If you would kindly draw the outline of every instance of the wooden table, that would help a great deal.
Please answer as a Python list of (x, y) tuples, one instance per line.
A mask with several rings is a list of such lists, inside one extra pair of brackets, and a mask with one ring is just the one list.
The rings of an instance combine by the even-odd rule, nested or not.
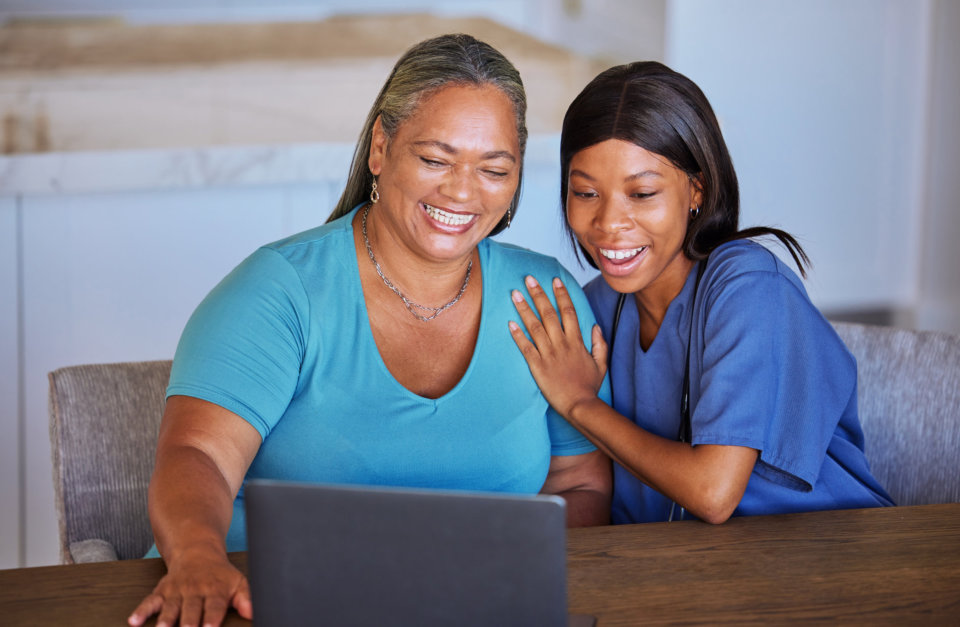
[[(960, 624), (960, 503), (944, 505), (844, 511), (733, 519), (718, 527), (694, 521), (570, 530), (568, 539), (570, 611), (596, 615), (598, 627), (608, 627), (666, 622), (707, 623), (782, 623), (787, 622)], [(164, 572), (161, 560), (134, 560), (121, 562), (0, 570), (0, 625), (124, 625), (126, 616)], [(245, 570), (246, 554), (231, 554), (232, 561)], [(229, 614), (226, 625), (247, 625), (235, 614)]]
[(571, 531), (569, 538), (569, 605), (573, 611), (595, 613), (600, 627), (668, 622), (714, 623), (780, 623), (798, 621), (837, 623), (896, 624), (911, 623), (960, 625), (960, 503), (945, 505), (854, 510), (733, 519), (717, 527), (698, 522), (649, 524)]

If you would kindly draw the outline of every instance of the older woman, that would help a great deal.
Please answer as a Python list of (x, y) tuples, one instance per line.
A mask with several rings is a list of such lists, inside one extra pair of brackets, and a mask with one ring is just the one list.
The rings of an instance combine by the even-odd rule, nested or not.
[[(219, 624), (230, 605), (249, 618), (252, 612), (246, 580), (227, 560), (226, 551), (245, 549), (242, 483), (245, 477), (534, 493), (541, 491), (565, 496), (571, 526), (607, 522), (611, 474), (607, 458), (549, 408), (505, 329), (512, 308), (502, 298), (523, 275), (570, 278), (555, 260), (486, 239), (508, 225), (516, 211), (525, 139), (525, 95), (514, 66), (488, 45), (462, 34), (422, 41), (399, 60), (372, 108), (354, 158), (346, 189), (328, 224), (259, 249), (225, 278), (198, 307), (183, 333), (174, 362), (150, 491), (150, 512), (157, 545), (169, 572), (129, 618), (132, 626), (159, 612), (158, 624)], [(587, 330), (593, 322), (584, 295), (575, 293)]]
[[(764, 226), (738, 230), (739, 200), (737, 178), (714, 112), (700, 89), (686, 77), (655, 61), (617, 66), (597, 76), (571, 104), (565, 116), (561, 141), (562, 200), (568, 232), (601, 275), (585, 288), (600, 325), (593, 333), (593, 355), (584, 350), (575, 312), (560, 280), (553, 284), (561, 309), (558, 317), (536, 277), (527, 278), (527, 287), (545, 323), (541, 324), (520, 292), (513, 298), (533, 342), (513, 323), (513, 334), (551, 405), (615, 460), (612, 519), (616, 523), (660, 521), (691, 515), (718, 524), (732, 516), (891, 505), (890, 497), (869, 472), (857, 410), (857, 364), (831, 326), (810, 301), (798, 276), (769, 250), (749, 238), (772, 235), (781, 241), (801, 268), (806, 257), (793, 236)], [(613, 407), (597, 396), (609, 357)]]

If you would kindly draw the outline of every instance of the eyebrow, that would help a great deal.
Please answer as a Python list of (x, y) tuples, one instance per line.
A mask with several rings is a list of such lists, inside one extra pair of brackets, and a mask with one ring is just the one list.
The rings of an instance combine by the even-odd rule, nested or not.
[[(627, 182), (647, 177), (655, 177), (662, 178), (663, 176), (660, 172), (649, 170), (645, 170), (625, 177), (624, 181)], [(569, 172), (571, 177), (576, 175), (587, 179), (594, 182), (596, 179), (582, 170), (574, 169)]]
[[(413, 142), (414, 145), (419, 147), (422, 146), (434, 147), (454, 156), (459, 151), (449, 144), (438, 140), (423, 140)], [(501, 158), (510, 160), (511, 162), (516, 163), (517, 159), (510, 151), (505, 150), (489, 151), (480, 156), (482, 160), (488, 160)]]

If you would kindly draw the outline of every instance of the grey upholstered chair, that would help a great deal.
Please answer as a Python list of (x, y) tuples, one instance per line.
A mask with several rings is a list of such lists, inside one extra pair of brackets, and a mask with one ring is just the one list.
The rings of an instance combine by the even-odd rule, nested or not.
[(61, 563), (141, 558), (153, 542), (147, 511), (147, 490), (153, 467), (157, 437), (171, 361), (144, 362), (85, 365), (62, 368), (50, 373), (50, 428), (56, 504), (59, 521)]
[(885, 327), (838, 322), (833, 325), (858, 361), (858, 404), (866, 442), (866, 454), (874, 475), (888, 490), (898, 505), (930, 504), (960, 501), (960, 337), (943, 333), (910, 331)]

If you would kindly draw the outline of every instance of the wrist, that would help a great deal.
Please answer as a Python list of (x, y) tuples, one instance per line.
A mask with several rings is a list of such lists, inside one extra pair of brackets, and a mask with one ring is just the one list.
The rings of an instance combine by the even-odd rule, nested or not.
[(594, 412), (600, 403), (606, 405), (598, 396), (594, 395), (579, 399), (570, 404), (565, 412), (562, 414), (564, 418), (576, 426), (583, 425), (588, 416)]
[(223, 539), (201, 535), (192, 537), (189, 541), (171, 543), (167, 546), (158, 545), (158, 549), (167, 564), (179, 563), (196, 560), (207, 561), (221, 558), (226, 559), (226, 547)]

